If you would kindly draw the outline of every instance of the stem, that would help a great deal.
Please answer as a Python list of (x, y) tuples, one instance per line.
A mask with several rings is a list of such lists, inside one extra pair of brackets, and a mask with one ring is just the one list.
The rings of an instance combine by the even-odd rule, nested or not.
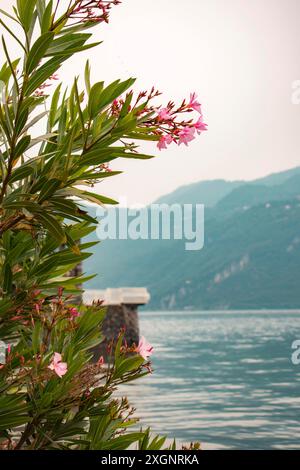
[(68, 19), (75, 9), (80, 2), (82, 0), (75, 0), (75, 4), (74, 2), (73, 6), (69, 6), (67, 10), (57, 21), (53, 23), (51, 28), (50, 31), (53, 31), (58, 27), (67, 19)]
[(20, 113), (21, 107), (23, 103), (24, 99), (24, 92), (28, 79), (28, 75), (24, 73), (24, 77), (22, 87), (19, 98), (15, 120), (15, 124), (13, 134), (11, 140), (11, 145), (9, 158), (8, 162), (7, 173), (3, 181), (2, 187), (0, 195), (0, 204), (2, 203), (5, 195), (10, 177), (13, 169), (14, 157), (14, 153), (19, 135), (16, 131), (16, 124), (18, 120)]
[(0, 225), (0, 238), (3, 234), (3, 233), (15, 226), (16, 224), (25, 218), (26, 217), (22, 214), (14, 216), (10, 219), (9, 219), (1, 224)]
[(22, 447), (29, 438), (34, 430), (37, 423), (37, 418), (34, 418), (32, 422), (27, 424), (25, 429), (23, 433), (22, 432), (22, 436), (19, 441), (15, 448), (15, 450), (21, 450)]

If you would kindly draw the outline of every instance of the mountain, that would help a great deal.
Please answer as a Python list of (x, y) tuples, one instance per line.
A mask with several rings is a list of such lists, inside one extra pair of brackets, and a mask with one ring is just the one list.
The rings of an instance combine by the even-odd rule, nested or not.
[(245, 184), (243, 181), (235, 181), (215, 180), (213, 181), (207, 181), (196, 183), (181, 187), (173, 192), (158, 199), (155, 203), (160, 204), (173, 204), (177, 203), (184, 204), (194, 204), (201, 203), (208, 207), (213, 207), (223, 198), (233, 190)]
[(199, 182), (183, 186), (177, 189), (172, 193), (165, 195), (158, 199), (155, 203), (164, 204), (172, 204), (177, 203), (186, 204), (188, 203), (193, 204), (200, 203), (205, 204), (206, 207), (212, 207), (228, 195), (235, 189), (252, 185), (263, 187), (269, 187), (286, 184), (285, 183), (294, 177), (298, 179), (300, 176), (300, 167), (297, 167), (280, 173), (276, 173), (263, 178), (261, 178), (251, 182), (241, 181), (234, 181), (216, 180)]
[(300, 166), (295, 168), (294, 168), (281, 172), (272, 174), (265, 177), (259, 179), (255, 181), (255, 183), (260, 184), (262, 184), (266, 186), (271, 186), (280, 185), (284, 183), (289, 179), (294, 176), (300, 174)]
[(289, 177), (288, 179), (280, 184), (277, 184), (273, 186), (266, 186), (262, 184), (261, 180), (254, 184), (245, 184), (233, 190), (226, 196), (222, 200), (218, 202), (217, 207), (224, 210), (229, 210), (248, 207), (252, 207), (260, 204), (300, 197), (300, 173)]
[(89, 273), (98, 272), (99, 276), (88, 283), (87, 288), (100, 289), (105, 287), (134, 286), (146, 286), (150, 290), (152, 298), (149, 308), (154, 309), (227, 309), (300, 308), (300, 282), (299, 277), (300, 253), (300, 167), (288, 171), (251, 182), (228, 182), (219, 180), (199, 183), (187, 186), (161, 198), (160, 203), (206, 203), (205, 232), (205, 247), (200, 251), (185, 251), (184, 240), (107, 240), (95, 247), (95, 255), (86, 262), (85, 271)]

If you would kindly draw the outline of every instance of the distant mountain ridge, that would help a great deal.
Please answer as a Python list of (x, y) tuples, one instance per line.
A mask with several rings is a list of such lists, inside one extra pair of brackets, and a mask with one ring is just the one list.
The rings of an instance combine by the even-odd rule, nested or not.
[(176, 203), (182, 203), (180, 204), (191, 203), (193, 204), (200, 203), (204, 204), (208, 207), (213, 207), (222, 199), (229, 194), (235, 189), (245, 186), (257, 185), (266, 187), (270, 187), (284, 184), (291, 178), (300, 176), (300, 166), (283, 172), (272, 174), (268, 176), (251, 181), (228, 181), (220, 179), (203, 181), (183, 186), (170, 193), (159, 198), (155, 203), (165, 203), (169, 204)]
[(197, 183), (180, 188), (174, 192), (161, 198), (156, 202), (172, 204), (177, 203), (204, 203), (206, 207), (205, 248), (198, 252), (188, 252), (184, 250), (184, 241), (178, 240), (163, 241), (139, 240), (108, 240), (95, 247), (95, 255), (85, 263), (85, 271), (89, 273), (98, 272), (100, 275), (88, 284), (87, 288), (100, 289), (105, 287), (136, 286), (147, 286), (153, 296), (149, 309), (229, 309), (300, 308), (300, 167), (292, 169), (251, 182), (228, 182), (220, 180)]
[(178, 189), (173, 192), (158, 199), (155, 203), (160, 204), (172, 204), (176, 203), (185, 204), (195, 204), (200, 203), (204, 204), (208, 207), (213, 207), (224, 197), (229, 194), (233, 189), (238, 188), (244, 184), (244, 182), (235, 181), (231, 182), (223, 180), (215, 180), (211, 181), (207, 181), (196, 183), (178, 188)]
[(235, 207), (240, 208), (238, 207), (252, 206), (273, 201), (277, 201), (300, 197), (300, 174), (295, 174), (281, 184), (277, 184), (273, 186), (270, 185), (266, 186), (261, 183), (259, 184), (246, 184), (234, 189), (218, 203), (218, 207), (224, 209), (229, 209)]
[(300, 175), (300, 166), (299, 166), (280, 172), (271, 174), (265, 177), (257, 179), (252, 182), (255, 184), (262, 184), (266, 186), (272, 186), (279, 185), (284, 183), (290, 178), (296, 175)]

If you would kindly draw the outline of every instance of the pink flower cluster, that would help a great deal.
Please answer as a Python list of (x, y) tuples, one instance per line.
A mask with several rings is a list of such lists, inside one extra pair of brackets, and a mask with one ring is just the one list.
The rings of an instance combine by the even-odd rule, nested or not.
[(109, 19), (109, 12), (112, 6), (113, 5), (117, 5), (122, 2), (119, 0), (109, 0), (105, 1), (93, 0), (84, 0), (79, 2), (75, 9), (74, 8), (68, 17), (78, 20), (78, 22), (95, 22), (99, 23), (104, 22), (108, 23)]
[[(177, 110), (171, 101), (166, 108), (160, 108), (157, 113), (156, 120), (158, 127), (158, 133), (160, 137), (158, 144), (159, 150), (165, 149), (173, 142), (179, 145), (184, 144), (187, 146), (190, 142), (196, 138), (196, 133), (201, 134), (202, 132), (207, 130), (207, 126), (203, 121), (203, 117), (201, 109), (201, 105), (197, 100), (197, 96), (195, 93), (191, 93), (189, 102), (187, 104), (184, 100), (182, 104)], [(198, 112), (200, 116), (197, 121), (190, 120), (188, 121), (177, 121), (178, 116), (183, 113), (190, 113), (194, 111)]]
[[(138, 128), (147, 130), (149, 134), (155, 136), (158, 141), (158, 146), (159, 150), (166, 149), (168, 145), (174, 142), (178, 145), (184, 144), (187, 146), (190, 142), (196, 138), (196, 133), (200, 134), (207, 130), (207, 126), (203, 121), (203, 117), (201, 109), (201, 104), (198, 102), (196, 93), (191, 93), (188, 103), (184, 100), (180, 106), (176, 108), (174, 102), (169, 102), (167, 106), (162, 108), (158, 108), (152, 105), (151, 101), (162, 94), (153, 87), (150, 92), (144, 91), (139, 93), (133, 105), (132, 103), (133, 91), (128, 92), (126, 96), (115, 99), (111, 106), (110, 111), (112, 117), (118, 117), (126, 102), (130, 103), (126, 112), (136, 111), (136, 116), (138, 119)], [(197, 120), (191, 119), (185, 117), (192, 112), (197, 112), (199, 115)], [(184, 114), (183, 120), (179, 117)], [(134, 151), (134, 146), (129, 150)]]
[(53, 85), (52, 81), (56, 81), (60, 79), (59, 78), (57, 74), (53, 74), (55, 75), (50, 76), (48, 80), (39, 86), (39, 87), (35, 92), (35, 96), (38, 97), (44, 97), (46, 96), (45, 89)]
[(70, 319), (74, 319), (80, 316), (80, 314), (78, 310), (74, 307), (72, 309), (71, 307), (69, 311), (70, 315)]

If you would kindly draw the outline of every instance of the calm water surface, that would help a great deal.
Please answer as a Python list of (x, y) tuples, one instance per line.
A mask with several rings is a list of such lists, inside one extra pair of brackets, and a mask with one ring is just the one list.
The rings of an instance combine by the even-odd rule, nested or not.
[(141, 331), (155, 347), (153, 362), (154, 374), (135, 384), (127, 385), (125, 389), (144, 425), (150, 425), (156, 431), (178, 439), (182, 442), (201, 441), (204, 448), (269, 449), (273, 448), (300, 449), (300, 367), (291, 363), (291, 344), (296, 339), (300, 339), (300, 312), (192, 312), (140, 312)]

